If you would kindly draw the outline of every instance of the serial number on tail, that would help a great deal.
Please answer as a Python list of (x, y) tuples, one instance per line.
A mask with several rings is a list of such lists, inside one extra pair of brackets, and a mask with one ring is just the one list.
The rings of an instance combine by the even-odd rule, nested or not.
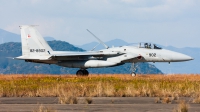
[(30, 49), (30, 52), (45, 52), (45, 49)]

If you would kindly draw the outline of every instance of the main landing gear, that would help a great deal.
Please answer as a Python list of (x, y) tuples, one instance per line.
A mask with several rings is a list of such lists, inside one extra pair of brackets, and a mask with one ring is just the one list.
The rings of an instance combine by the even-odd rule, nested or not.
[(85, 69), (80, 69), (82, 70), (78, 70), (76, 73), (77, 76), (88, 76), (89, 74), (89, 72)]

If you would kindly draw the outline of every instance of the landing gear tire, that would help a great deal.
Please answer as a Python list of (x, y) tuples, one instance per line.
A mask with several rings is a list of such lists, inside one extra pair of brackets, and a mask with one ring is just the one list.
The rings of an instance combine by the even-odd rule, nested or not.
[(83, 74), (84, 74), (82, 70), (78, 70), (76, 73), (77, 76), (83, 76)]
[(88, 76), (89, 74), (90, 73), (86, 70), (78, 70), (76, 73), (77, 76)]
[(135, 77), (136, 75), (135, 71), (134, 73), (133, 71), (131, 74), (132, 77)]
[(86, 70), (83, 70), (85, 76), (88, 76), (89, 74), (90, 73)]

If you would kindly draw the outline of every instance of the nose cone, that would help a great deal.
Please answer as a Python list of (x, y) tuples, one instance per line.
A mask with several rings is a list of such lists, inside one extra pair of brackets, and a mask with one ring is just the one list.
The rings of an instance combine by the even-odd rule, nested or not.
[(178, 57), (180, 61), (188, 61), (193, 60), (193, 58), (189, 56), (184, 54), (180, 54)]
[(162, 59), (166, 62), (175, 62), (188, 61), (193, 60), (193, 58), (187, 55), (180, 53), (168, 50), (163, 49), (163, 53), (162, 57), (164, 57)]
[(176, 62), (176, 61), (180, 62), (178, 61), (188, 61), (193, 60), (193, 58), (187, 55), (181, 53), (173, 52), (171, 55), (172, 61)]

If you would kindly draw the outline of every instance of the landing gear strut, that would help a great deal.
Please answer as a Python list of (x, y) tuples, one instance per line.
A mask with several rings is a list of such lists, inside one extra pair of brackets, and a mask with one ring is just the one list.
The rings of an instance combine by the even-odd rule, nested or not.
[(132, 77), (136, 76), (136, 67), (138, 66), (135, 66), (135, 63), (132, 63), (130, 70), (131, 72), (131, 76), (134, 76)]
[(78, 70), (76, 73), (77, 76), (88, 76), (89, 74), (89, 72), (85, 69), (80, 69), (82, 70)]

